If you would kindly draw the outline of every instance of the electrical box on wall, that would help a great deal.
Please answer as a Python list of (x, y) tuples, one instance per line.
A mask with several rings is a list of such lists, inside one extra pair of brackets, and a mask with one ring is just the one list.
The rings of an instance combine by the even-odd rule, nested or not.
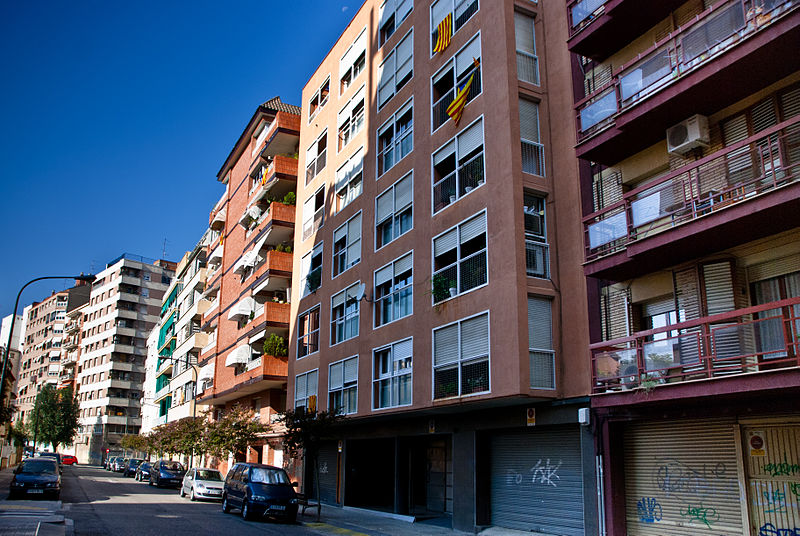
[(578, 408), (578, 420), (579, 424), (584, 425), (590, 425), (590, 408)]

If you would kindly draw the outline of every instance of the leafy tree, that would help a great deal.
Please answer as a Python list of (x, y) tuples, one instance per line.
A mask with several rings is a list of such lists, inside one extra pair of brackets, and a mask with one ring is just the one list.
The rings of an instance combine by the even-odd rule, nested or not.
[(26, 443), (28, 439), (28, 435), (26, 431), (24, 423), (21, 421), (19, 421), (10, 427), (9, 437), (18, 445), (22, 446)]
[(147, 436), (135, 434), (127, 434), (122, 437), (120, 441), (120, 446), (124, 449), (131, 450), (137, 452), (144, 452), (149, 454), (150, 450), (150, 447)]
[(0, 426), (6, 423), (12, 423), (13, 416), (17, 409), (12, 403), (7, 406), (0, 405)]
[(260, 435), (270, 431), (270, 427), (260, 422), (254, 412), (237, 404), (223, 415), (218, 421), (207, 423), (205, 448), (209, 454), (216, 456), (234, 455), (238, 452), (244, 450), (248, 444), (253, 443)]
[(72, 388), (56, 389), (52, 384), (46, 384), (36, 397), (32, 416), (34, 429), (32, 434), (37, 440), (41, 439), (52, 445), (54, 450), (58, 450), (59, 445), (67, 445), (71, 443), (78, 430), (79, 407), (78, 399), (73, 396)]

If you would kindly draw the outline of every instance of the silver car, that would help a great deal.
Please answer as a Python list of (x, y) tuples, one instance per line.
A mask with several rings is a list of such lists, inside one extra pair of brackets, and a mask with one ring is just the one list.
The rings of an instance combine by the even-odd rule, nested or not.
[(198, 499), (206, 499), (221, 500), (223, 488), (223, 478), (218, 470), (205, 468), (193, 468), (188, 470), (183, 480), (180, 490), (180, 496), (184, 498), (187, 494), (193, 502)]

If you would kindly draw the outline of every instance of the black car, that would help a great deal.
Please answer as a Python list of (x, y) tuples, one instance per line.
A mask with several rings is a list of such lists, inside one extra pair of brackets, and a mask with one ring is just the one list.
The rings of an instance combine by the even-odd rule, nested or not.
[(10, 484), (9, 498), (26, 497), (24, 498), (45, 497), (55, 500), (59, 499), (61, 488), (61, 476), (57, 460), (51, 457), (26, 458), (17, 466)]
[(140, 482), (145, 481), (149, 482), (151, 466), (150, 462), (145, 461), (145, 462), (140, 463), (136, 469), (135, 476), (134, 475), (135, 480), (140, 481)]
[(60, 453), (52, 452), (42, 452), (38, 455), (41, 457), (56, 459), (58, 463), (59, 470), (63, 471), (63, 467), (62, 458)]
[(124, 467), (122, 472), (124, 477), (134, 477), (138, 466), (144, 461), (140, 459), (133, 458), (128, 460)]
[(242, 516), (246, 519), (269, 516), (282, 518), (290, 522), (295, 522), (298, 508), (298, 500), (294, 488), (298, 484), (290, 481), (288, 476), (282, 468), (266, 465), (250, 463), (237, 463), (229, 472), (224, 482), (222, 508), (225, 513), (229, 512), (232, 507), (241, 509)]
[(159, 487), (166, 486), (179, 487), (182, 483), (186, 470), (179, 461), (168, 460), (160, 459), (152, 464), (150, 471), (149, 484)]

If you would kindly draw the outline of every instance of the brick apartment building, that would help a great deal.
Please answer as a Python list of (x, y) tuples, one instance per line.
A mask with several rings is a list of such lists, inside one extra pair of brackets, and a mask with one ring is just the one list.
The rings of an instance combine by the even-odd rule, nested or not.
[(70, 387), (75, 394), (77, 372), (78, 364), (80, 361), (83, 324), (85, 316), (84, 311), (88, 304), (84, 304), (67, 312), (61, 348), (61, 354), (58, 386), (60, 389)]

